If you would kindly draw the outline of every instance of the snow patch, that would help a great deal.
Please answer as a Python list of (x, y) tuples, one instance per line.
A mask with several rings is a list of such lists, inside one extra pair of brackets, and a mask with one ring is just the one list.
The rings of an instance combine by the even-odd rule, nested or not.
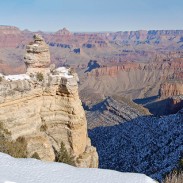
[(55, 69), (57, 72), (64, 73), (68, 73), (68, 69), (65, 67), (57, 67), (59, 68)]
[[(61, 163), (49, 162), (45, 162), (33, 159), (27, 158), (29, 159), (17, 159), (3, 153), (0, 153), (0, 182), (3, 183), (60, 183), (156, 183), (155, 181), (143, 174), (127, 173), (123, 173), (115, 171), (109, 170), (82, 168), (78, 168), (74, 167)], [(12, 181), (6, 181), (10, 179)]]
[(4, 76), (5, 80), (13, 81), (18, 80), (30, 80), (30, 76), (26, 74), (20, 74), (18, 75), (10, 75)]
[(64, 67), (60, 67), (56, 69), (55, 70), (55, 71), (59, 76), (67, 78), (74, 78), (72, 77), (74, 76), (69, 74), (69, 69), (68, 69)]

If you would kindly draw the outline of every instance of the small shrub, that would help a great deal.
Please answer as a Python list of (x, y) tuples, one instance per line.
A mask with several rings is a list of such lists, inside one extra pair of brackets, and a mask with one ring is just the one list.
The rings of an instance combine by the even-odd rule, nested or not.
[(32, 158), (40, 160), (42, 158), (40, 158), (38, 153), (37, 152), (33, 152), (35, 153), (30, 157)]
[(42, 73), (38, 72), (36, 75), (37, 80), (39, 81), (43, 81), (44, 77)]
[(47, 127), (48, 128), (46, 124), (44, 124), (40, 127), (40, 131), (44, 132), (47, 131)]
[(56, 162), (60, 162), (65, 163), (70, 165), (75, 166), (75, 164), (74, 157), (70, 154), (68, 152), (66, 148), (64, 143), (62, 141), (61, 144), (60, 149), (56, 158)]

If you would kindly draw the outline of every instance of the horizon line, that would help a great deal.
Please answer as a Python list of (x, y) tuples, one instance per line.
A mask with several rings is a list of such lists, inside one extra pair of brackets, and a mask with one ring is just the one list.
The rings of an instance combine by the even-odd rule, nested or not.
[(31, 30), (27, 28), (25, 28), (23, 29), (15, 25), (0, 25), (0, 27), (12, 27), (17, 28), (21, 31), (39, 32), (50, 33), (54, 33), (59, 31), (65, 29), (72, 33), (112, 33), (116, 32), (114, 33), (119, 32), (131, 32), (146, 31), (146, 32), (153, 31), (183, 31), (183, 29), (141, 29), (125, 30), (106, 30), (98, 31), (100, 30), (92, 31), (69, 31), (71, 30), (65, 27), (58, 29), (54, 31), (44, 30)]

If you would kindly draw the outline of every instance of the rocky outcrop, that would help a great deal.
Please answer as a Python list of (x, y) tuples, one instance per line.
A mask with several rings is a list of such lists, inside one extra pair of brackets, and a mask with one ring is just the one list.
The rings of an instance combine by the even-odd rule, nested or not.
[(166, 98), (170, 97), (175, 96), (183, 95), (183, 83), (180, 81), (168, 81), (164, 83), (163, 83), (160, 88), (160, 97), (162, 98)]
[(115, 96), (111, 97), (107, 97), (106, 99), (99, 103), (95, 105), (93, 105), (90, 109), (88, 106), (88, 109), (86, 111), (88, 123), (88, 128), (91, 129), (101, 126), (112, 126), (129, 121), (136, 118), (140, 116), (149, 115), (150, 115), (149, 111), (141, 106), (136, 104), (130, 100), (124, 97), (120, 97)]
[(25, 59), (25, 63), (27, 67), (27, 73), (29, 74), (33, 73), (32, 74), (36, 72), (40, 72), (45, 73), (49, 72), (48, 66), (50, 63), (50, 55), (49, 48), (48, 46), (40, 35), (36, 34), (34, 36), (34, 42), (31, 42), (28, 46), (27, 44), (26, 50), (27, 52), (24, 58)]
[(164, 82), (164, 83), (160, 85), (159, 96), (158, 102), (160, 105), (159, 107), (158, 104), (155, 103), (154, 109), (158, 111), (157, 112), (163, 111), (162, 115), (163, 114), (174, 114), (176, 113), (183, 108), (183, 84), (181, 80), (168, 80)]
[(61, 142), (64, 143), (69, 153), (75, 157), (75, 162), (78, 167), (98, 167), (98, 156), (95, 148), (91, 146), (90, 140), (87, 134), (87, 124), (85, 114), (78, 93), (78, 83), (77, 85), (78, 78), (76, 73), (72, 73), (70, 70), (63, 67), (55, 69), (53, 68), (50, 70), (46, 67), (50, 62), (49, 50), (41, 36), (36, 35), (34, 38), (34, 43), (27, 46), (27, 53), (25, 57), (25, 62), (27, 66), (27, 74), (10, 76), (1, 76), (2, 80), (0, 84), (0, 115), (1, 133), (6, 139), (16, 141), (21, 138), (25, 139), (26, 145), (27, 157), (31, 157), (36, 151), (42, 160), (54, 161), (57, 153), (59, 150)]

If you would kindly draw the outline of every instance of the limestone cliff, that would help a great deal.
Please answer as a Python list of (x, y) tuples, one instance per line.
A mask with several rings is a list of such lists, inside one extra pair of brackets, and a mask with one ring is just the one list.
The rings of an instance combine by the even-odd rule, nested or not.
[(27, 74), (10, 76), (1, 76), (0, 87), (0, 121), (1, 127), (0, 131), (7, 140), (14, 141), (23, 137), (26, 142), (27, 157), (31, 157), (36, 151), (42, 160), (53, 161), (55, 160), (56, 154), (59, 150), (61, 142), (64, 142), (67, 149), (75, 158), (76, 166), (81, 167), (98, 167), (98, 156), (95, 148), (91, 146), (91, 143), (87, 133), (87, 124), (85, 114), (78, 93), (77, 74), (72, 72), (64, 67), (50, 70), (47, 66), (50, 62), (50, 58), (49, 51), (42, 37), (36, 35), (34, 38), (34, 42), (27, 46), (27, 52), (25, 58), (25, 62), (27, 66)]

